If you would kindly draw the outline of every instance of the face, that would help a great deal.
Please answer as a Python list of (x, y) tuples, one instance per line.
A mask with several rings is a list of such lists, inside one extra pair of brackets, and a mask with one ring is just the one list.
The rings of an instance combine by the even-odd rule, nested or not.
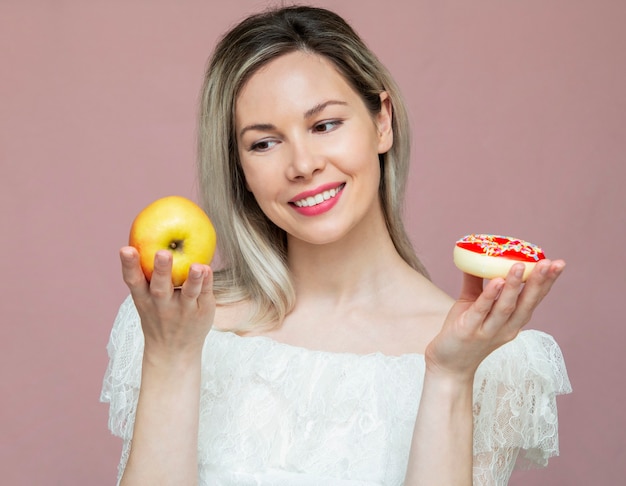
[(381, 94), (382, 111), (372, 117), (362, 100), (328, 60), (320, 56), (295, 51), (275, 59), (255, 73), (243, 88), (236, 102), (236, 132), (239, 154), (247, 186), (268, 218), (287, 232), (289, 241), (297, 240), (315, 244), (322, 244), (336, 241), (361, 227), (380, 223), (382, 214), (378, 193), (380, 174), (378, 154), (388, 151), (392, 144), (391, 107), (385, 93)]

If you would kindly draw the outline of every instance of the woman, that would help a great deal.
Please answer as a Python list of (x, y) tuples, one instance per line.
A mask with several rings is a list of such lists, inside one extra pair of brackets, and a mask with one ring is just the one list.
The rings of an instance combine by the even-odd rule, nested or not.
[(122, 484), (291, 484), (480, 485), (505, 484), (515, 463), (544, 463), (557, 452), (555, 394), (570, 391), (559, 348), (549, 335), (533, 331), (519, 332), (564, 268), (563, 260), (540, 262), (524, 286), (518, 264), (506, 278), (487, 282), (465, 274), (460, 298), (456, 302), (431, 283), (404, 233), (400, 212), (409, 159), (408, 121), (398, 90), (387, 71), (341, 18), (326, 10), (291, 6), (250, 17), (231, 30), (219, 43), (208, 68), (203, 91), (200, 132), (200, 181), (206, 207), (218, 230), (223, 268), (214, 274), (208, 266), (195, 264), (180, 291), (172, 288), (170, 254), (158, 253), (151, 282), (145, 280), (134, 248), (121, 249), (122, 272), (132, 297), (123, 304), (112, 333), (103, 399), (111, 402), (111, 429), (126, 440), (120, 471)]

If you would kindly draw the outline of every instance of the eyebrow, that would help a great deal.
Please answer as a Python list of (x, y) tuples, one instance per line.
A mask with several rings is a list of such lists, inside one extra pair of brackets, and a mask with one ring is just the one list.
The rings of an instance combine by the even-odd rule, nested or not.
[(329, 100), (318, 104), (305, 112), (304, 117), (306, 119), (316, 115), (325, 109), (328, 105), (347, 105), (347, 103), (342, 101), (336, 100)]
[(242, 137), (248, 131), (254, 130), (263, 131), (272, 131), (276, 129), (275, 125), (266, 123), (261, 123), (259, 124), (254, 124), (248, 125), (241, 129), (240, 133), (239, 131), (239, 136)]
[[(348, 103), (338, 100), (328, 100), (323, 102), (316, 105), (304, 113), (303, 117), (305, 120), (320, 113), (327, 107), (333, 105), (347, 105)], [(245, 126), (240, 130), (239, 135), (241, 137), (248, 131), (252, 130), (267, 131), (271, 131), (276, 129), (275, 125), (267, 123), (259, 123)]]

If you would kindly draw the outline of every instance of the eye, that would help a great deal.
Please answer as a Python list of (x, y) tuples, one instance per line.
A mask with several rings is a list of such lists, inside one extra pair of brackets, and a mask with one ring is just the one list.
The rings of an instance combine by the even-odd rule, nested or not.
[(329, 132), (334, 130), (342, 124), (342, 121), (338, 120), (331, 120), (327, 121), (324, 121), (313, 126), (313, 131), (317, 133), (324, 133)]
[(251, 145), (249, 150), (255, 152), (264, 152), (269, 150), (273, 148), (278, 142), (274, 140), (270, 139), (264, 139), (266, 140), (261, 140), (256, 142)]

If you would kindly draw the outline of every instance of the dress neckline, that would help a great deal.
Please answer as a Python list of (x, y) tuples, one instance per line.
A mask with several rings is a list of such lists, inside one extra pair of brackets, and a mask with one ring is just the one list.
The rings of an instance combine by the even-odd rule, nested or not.
[(233, 340), (238, 340), (242, 343), (248, 344), (256, 346), (263, 344), (274, 350), (282, 350), (294, 353), (306, 354), (312, 356), (339, 357), (357, 359), (382, 359), (392, 361), (396, 361), (420, 359), (424, 359), (424, 353), (405, 353), (398, 355), (391, 355), (378, 351), (368, 353), (344, 352), (314, 349), (302, 346), (285, 343), (263, 335), (242, 336), (232, 331), (212, 328), (210, 334)]

